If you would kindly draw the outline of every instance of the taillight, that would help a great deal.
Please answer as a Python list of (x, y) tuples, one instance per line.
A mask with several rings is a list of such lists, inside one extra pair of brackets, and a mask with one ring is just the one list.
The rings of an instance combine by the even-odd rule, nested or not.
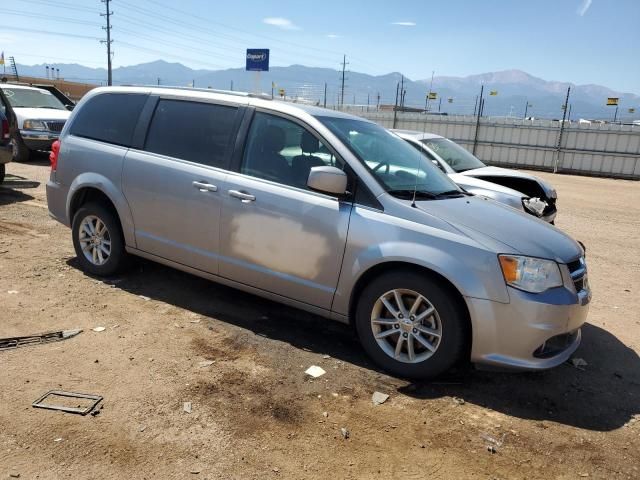
[(55, 140), (52, 145), (49, 157), (52, 171), (56, 171), (57, 167), (58, 158), (60, 147), (60, 140)]
[(2, 137), (0, 138), (7, 139), (9, 138), (9, 124), (7, 119), (3, 119), (2, 122), (2, 127), (1, 131)]

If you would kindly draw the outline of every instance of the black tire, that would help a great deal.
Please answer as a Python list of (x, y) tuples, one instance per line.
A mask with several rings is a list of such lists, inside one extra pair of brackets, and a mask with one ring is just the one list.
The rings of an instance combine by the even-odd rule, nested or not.
[(13, 157), (12, 161), (17, 162), (26, 162), (30, 159), (31, 152), (19, 135), (14, 135), (11, 140), (13, 151)]
[[(465, 348), (468, 322), (466, 314), (459, 297), (451, 293), (447, 288), (425, 275), (410, 271), (402, 272), (398, 271), (385, 274), (373, 280), (362, 292), (358, 300), (355, 319), (358, 335), (365, 350), (377, 365), (392, 374), (401, 377), (419, 379), (432, 378), (448, 370), (461, 359)], [(382, 295), (396, 289), (405, 289), (419, 293), (433, 306), (438, 314), (442, 335), (435, 351), (430, 357), (417, 363), (411, 363), (400, 361), (386, 353), (376, 340), (372, 329), (371, 318), (375, 303)], [(387, 337), (389, 342), (395, 342), (399, 335)], [(406, 340), (403, 347), (406, 351)], [(383, 328), (396, 328), (391, 326)]]
[[(125, 249), (125, 244), (120, 223), (116, 214), (110, 209), (99, 203), (89, 203), (84, 205), (78, 210), (74, 216), (72, 224), (72, 238), (75, 251), (82, 270), (89, 274), (102, 277), (107, 277), (115, 274), (124, 269), (128, 262), (128, 255)], [(91, 262), (85, 255), (82, 249), (80, 237), (80, 230), (83, 220), (90, 216), (96, 216), (106, 227), (110, 244), (110, 252), (104, 263), (98, 265)]]
[(0, 184), (3, 183), (5, 177), (6, 171), (6, 169), (5, 164), (0, 164)]

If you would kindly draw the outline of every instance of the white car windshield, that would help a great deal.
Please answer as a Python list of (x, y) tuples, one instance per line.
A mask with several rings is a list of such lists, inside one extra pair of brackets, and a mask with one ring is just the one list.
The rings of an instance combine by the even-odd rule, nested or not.
[(443, 195), (464, 195), (461, 190), (427, 158), (399, 137), (380, 126), (374, 123), (346, 118), (326, 117), (319, 117), (320, 121), (324, 124), (336, 135), (369, 170), (389, 193), (402, 198), (410, 198), (415, 190), (419, 198), (431, 198)]
[(430, 138), (422, 140), (422, 143), (441, 158), (458, 173), (469, 170), (485, 167), (486, 165), (465, 149), (451, 140), (444, 138)]
[(12, 88), (8, 87), (2, 87), (2, 91), (12, 107), (15, 108), (43, 108), (65, 110), (65, 106), (54, 96), (49, 91), (38, 89)]

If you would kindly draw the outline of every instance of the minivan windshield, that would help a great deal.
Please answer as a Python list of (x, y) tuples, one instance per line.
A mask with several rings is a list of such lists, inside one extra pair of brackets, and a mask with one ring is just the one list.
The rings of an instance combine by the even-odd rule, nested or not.
[(334, 133), (371, 172), (387, 192), (401, 198), (411, 198), (415, 189), (417, 193), (417, 198), (422, 199), (440, 198), (446, 196), (460, 196), (464, 193), (425, 156), (411, 146), (399, 137), (380, 126), (374, 123), (347, 118), (325, 117), (317, 118)]
[(421, 140), (423, 144), (441, 158), (458, 173), (469, 170), (485, 167), (486, 165), (465, 149), (451, 140), (444, 138), (430, 138)]
[(42, 108), (66, 110), (65, 106), (54, 96), (48, 91), (40, 89), (35, 89), (2, 87), (2, 91), (12, 107), (15, 108)]

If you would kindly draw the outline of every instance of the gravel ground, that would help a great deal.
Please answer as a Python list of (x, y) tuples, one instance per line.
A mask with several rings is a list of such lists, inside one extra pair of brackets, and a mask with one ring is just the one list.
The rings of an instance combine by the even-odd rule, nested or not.
[[(0, 189), (0, 338), (60, 329), (83, 328), (81, 335), (65, 341), (0, 352), (0, 477), (101, 479), (142, 478), (242, 479), (287, 478), (509, 479), (640, 478), (640, 316), (640, 182), (539, 173), (557, 187), (560, 199), (557, 226), (586, 243), (594, 298), (578, 356), (588, 363), (582, 370), (567, 364), (543, 373), (501, 373), (462, 369), (432, 383), (410, 383), (381, 373), (368, 361), (349, 328), (143, 260), (128, 273), (108, 283), (86, 276), (77, 267), (68, 230), (48, 217), (44, 187), (49, 170), (44, 158), (28, 164), (9, 164), (7, 181)], [(51, 388), (104, 395), (103, 409), (95, 416), (81, 416), (31, 408), (31, 403)], [(321, 365), (328, 373), (314, 380), (303, 373), (310, 365)], [(376, 390), (391, 395), (385, 404), (374, 406), (370, 397)], [(183, 410), (184, 402), (192, 402), (191, 414)], [(350, 431), (345, 440), (341, 428)]]

